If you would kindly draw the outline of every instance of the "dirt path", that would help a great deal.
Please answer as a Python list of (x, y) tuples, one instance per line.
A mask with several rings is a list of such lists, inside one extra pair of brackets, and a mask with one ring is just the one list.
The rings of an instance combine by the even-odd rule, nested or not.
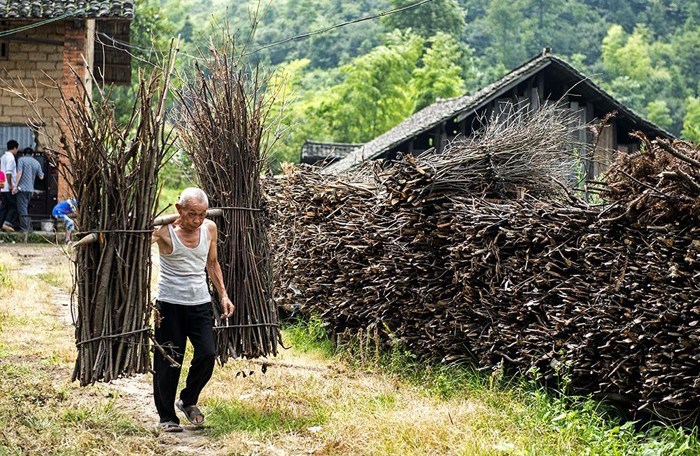
[[(22, 275), (45, 281), (50, 288), (53, 295), (54, 314), (64, 330), (72, 336), (74, 325), (71, 309), (71, 297), (69, 292), (51, 283), (52, 274), (58, 269), (65, 273), (68, 264), (67, 253), (58, 246), (46, 245), (17, 244), (4, 247), (7, 252), (19, 260), (14, 269)], [(152, 399), (151, 374), (112, 381), (107, 387), (117, 399), (121, 410), (126, 412), (147, 428), (155, 429), (158, 419)], [(157, 437), (161, 454), (218, 454), (204, 431), (193, 426), (185, 426), (185, 432), (173, 434), (160, 433)], [(90, 386), (81, 390), (88, 395)]]

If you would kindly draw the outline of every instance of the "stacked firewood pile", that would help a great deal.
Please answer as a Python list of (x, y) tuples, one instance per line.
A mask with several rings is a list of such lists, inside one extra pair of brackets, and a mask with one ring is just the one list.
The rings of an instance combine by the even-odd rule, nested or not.
[(628, 220), (641, 222), (652, 225), (662, 223), (673, 222), (698, 224), (700, 220), (700, 152), (689, 143), (676, 140), (672, 145), (665, 140), (649, 141), (642, 133), (637, 136), (644, 146), (642, 151), (629, 156), (622, 154), (610, 171), (611, 182), (603, 191), (613, 201), (626, 204), (624, 215)]
[[(529, 128), (527, 123), (489, 132), (477, 140), (455, 144), (443, 157), (405, 157), (391, 168), (364, 175), (359, 182), (351, 176), (329, 176), (304, 168), (269, 183), (270, 207), (276, 216), (272, 229), (277, 257), (275, 291), (280, 306), (306, 314), (318, 313), (333, 331), (356, 333), (374, 327), (385, 341), (401, 341), (412, 353), (446, 362), (475, 360), (484, 368), (500, 366), (519, 372), (537, 372), (545, 381), (555, 382), (565, 377), (571, 390), (616, 401), (634, 414), (645, 413), (671, 418), (695, 419), (700, 395), (700, 244), (700, 229), (688, 213), (647, 220), (666, 221), (652, 225), (630, 218), (630, 206), (645, 189), (656, 188), (658, 171), (629, 173), (640, 154), (621, 159), (610, 172), (613, 203), (594, 207), (563, 191), (561, 197), (553, 196), (567, 177), (540, 174), (535, 180), (507, 178), (504, 170), (479, 177), (468, 164), (480, 159), (478, 151), (494, 156), (493, 135), (501, 135), (499, 150), (508, 150), (513, 163), (530, 163), (533, 169), (558, 169), (547, 162), (538, 167), (535, 151), (546, 149), (552, 140), (544, 124), (523, 149), (506, 138), (523, 138), (516, 130)], [(675, 165), (660, 172), (682, 172), (694, 179), (700, 168), (671, 160)], [(698, 196), (680, 185), (682, 178), (673, 180), (675, 194), (689, 203)], [(626, 194), (619, 169), (635, 177)], [(559, 128), (571, 128), (553, 118), (551, 130), (567, 140)], [(695, 158), (697, 151), (683, 149), (686, 156)], [(524, 192), (524, 199), (510, 198)], [(654, 143), (655, 154), (663, 146)]]

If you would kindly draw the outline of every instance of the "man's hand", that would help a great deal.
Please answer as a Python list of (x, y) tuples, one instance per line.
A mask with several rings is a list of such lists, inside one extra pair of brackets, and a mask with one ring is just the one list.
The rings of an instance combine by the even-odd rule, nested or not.
[(11, 193), (14, 195), (18, 193), (19, 189), (17, 186), (13, 186), (11, 190)]
[(231, 300), (227, 296), (221, 299), (222, 313), (222, 318), (227, 318), (233, 315), (235, 307), (234, 306)]

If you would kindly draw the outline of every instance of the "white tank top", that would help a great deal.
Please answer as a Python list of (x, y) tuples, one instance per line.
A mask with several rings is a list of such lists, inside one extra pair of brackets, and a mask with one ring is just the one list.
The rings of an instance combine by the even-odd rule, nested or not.
[(209, 248), (209, 241), (207, 231), (204, 226), (200, 227), (200, 234), (199, 243), (194, 249), (183, 245), (175, 233), (172, 225), (168, 225), (173, 249), (171, 254), (160, 254), (160, 275), (158, 285), (157, 300), (170, 303), (184, 305), (197, 305), (206, 303), (211, 301), (211, 297), (206, 279), (205, 271)]

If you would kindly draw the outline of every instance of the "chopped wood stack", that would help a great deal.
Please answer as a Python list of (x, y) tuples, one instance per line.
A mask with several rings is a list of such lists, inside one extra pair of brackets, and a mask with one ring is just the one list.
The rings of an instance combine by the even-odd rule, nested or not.
[(75, 291), (77, 295), (76, 342), (78, 353), (73, 376), (83, 386), (100, 381), (110, 381), (116, 378), (150, 371), (151, 306), (150, 285), (150, 241), (156, 206), (158, 170), (171, 142), (165, 133), (164, 104), (170, 77), (156, 68), (149, 77), (141, 75), (139, 88), (128, 125), (120, 125), (115, 116), (114, 107), (107, 94), (100, 98), (87, 98), (86, 88), (82, 85), (79, 99), (61, 97), (66, 110), (56, 108), (63, 114), (62, 133), (63, 150), (55, 152), (63, 157), (70, 167), (62, 168), (77, 200), (77, 227), (82, 233), (97, 233), (99, 242), (86, 245), (77, 250), (75, 261)]
[(218, 254), (228, 295), (236, 308), (233, 316), (222, 320), (218, 293), (214, 293), (214, 312), (216, 319), (217, 355), (222, 365), (231, 357), (252, 358), (277, 354), (277, 347), (281, 340), (277, 307), (271, 299), (272, 271), (266, 215), (262, 206), (263, 198), (260, 177), (265, 162), (267, 149), (275, 139), (266, 136), (271, 131), (266, 121), (270, 110), (272, 98), (262, 95), (266, 80), (257, 71), (246, 66), (230, 40), (226, 40), (218, 49), (210, 48), (210, 52), (197, 67), (196, 78), (186, 83), (180, 95), (183, 113), (180, 132), (184, 147), (193, 162), (203, 189), (208, 194), (210, 206), (222, 208), (224, 212), (219, 228)]
[[(493, 188), (507, 189), (497, 196), (511, 196), (509, 180), (494, 187), (492, 176), (469, 175), (466, 186), (453, 184), (471, 168), (449, 157), (404, 158), (393, 167), (357, 184), (351, 178), (323, 175), (306, 168), (269, 182), (270, 206), (276, 215), (272, 231), (277, 257), (275, 291), (280, 306), (320, 315), (334, 332), (358, 332), (374, 326), (385, 341), (397, 340), (418, 355), (448, 362), (475, 360), (484, 368), (500, 366), (521, 372), (536, 372), (547, 382), (556, 383), (565, 377), (572, 392), (587, 393), (619, 403), (633, 415), (651, 415), (689, 421), (697, 419), (700, 390), (700, 229), (685, 212), (670, 215), (674, 221), (653, 226), (628, 220), (627, 202), (639, 197), (637, 186), (625, 194), (618, 179), (609, 184), (618, 201), (605, 206), (590, 206), (574, 197), (556, 198), (493, 199)], [(521, 180), (516, 183), (530, 194), (549, 195), (558, 184), (549, 177), (539, 176), (536, 181)], [(507, 128), (500, 146), (537, 169), (531, 141), (525, 150), (507, 142)], [(648, 175), (634, 174), (641, 187), (654, 186), (657, 169)], [(675, 192), (683, 200), (697, 196), (678, 187)], [(622, 159), (617, 166), (634, 166), (635, 155)], [(683, 167), (684, 173), (695, 177), (700, 169)], [(479, 150), (479, 139), (472, 141), (466, 151)], [(685, 150), (693, 158), (697, 152)]]

